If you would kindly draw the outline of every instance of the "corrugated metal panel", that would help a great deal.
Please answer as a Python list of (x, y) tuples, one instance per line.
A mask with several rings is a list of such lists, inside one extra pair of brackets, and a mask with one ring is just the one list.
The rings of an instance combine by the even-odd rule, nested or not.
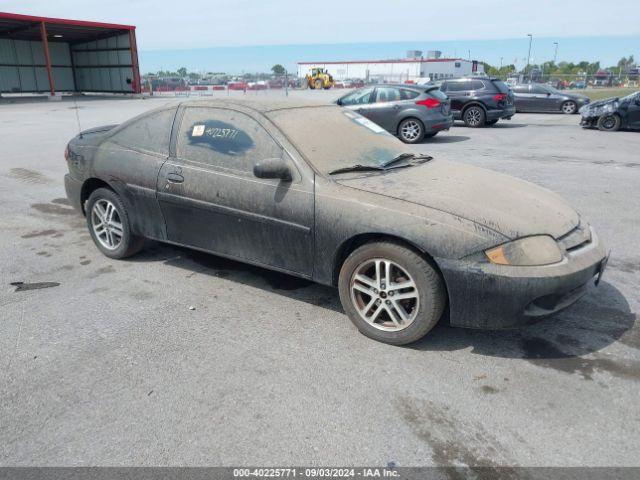
[(0, 91), (5, 92), (21, 92), (20, 79), (18, 73), (18, 69), (14, 67), (0, 67)]
[(69, 45), (65, 43), (55, 42), (50, 42), (49, 44), (50, 56), (52, 65), (62, 66), (63, 65), (67, 66), (71, 66), (71, 57), (70, 52)]
[(53, 71), (55, 89), (59, 91), (74, 91), (73, 71), (69, 66), (68, 68), (62, 67), (55, 67), (51, 70)]
[[(113, 92), (131, 91), (133, 87), (125, 81), (133, 78), (132, 59), (129, 49), (129, 34), (122, 34), (116, 36), (72, 46), (63, 42), (48, 42), (56, 91), (68, 91), (79, 90)], [(9, 39), (0, 39), (0, 92), (46, 92), (50, 89), (45, 65), (46, 61), (41, 42)], [(74, 82), (74, 70), (72, 64), (75, 68), (75, 85)]]
[(0, 64), (14, 64), (18, 63), (17, 61), (13, 40), (9, 39), (0, 39)]

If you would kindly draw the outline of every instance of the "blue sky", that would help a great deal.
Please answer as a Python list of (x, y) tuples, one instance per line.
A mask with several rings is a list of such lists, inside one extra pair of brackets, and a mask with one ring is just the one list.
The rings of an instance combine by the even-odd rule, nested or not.
[(233, 72), (266, 70), (277, 61), (291, 67), (299, 60), (390, 58), (403, 56), (406, 49), (439, 49), (448, 55), (467, 57), (470, 48), (472, 57), (498, 65), (502, 56), (506, 64), (526, 57), (528, 32), (534, 35), (532, 54), (534, 61), (553, 58), (553, 41), (560, 42), (559, 58), (569, 60), (602, 60), (604, 64), (615, 63), (621, 55), (640, 55), (640, 0), (525, 0), (457, 0), (453, 2), (425, 0), (324, 0), (320, 3), (300, 0), (191, 0), (183, 3), (167, 0), (0, 0), (0, 10), (9, 12), (129, 24), (136, 25), (143, 71), (184, 66), (194, 69), (221, 70)]
[[(232, 73), (269, 71), (270, 67), (276, 63), (282, 64), (289, 70), (295, 72), (297, 61), (360, 60), (372, 60), (404, 57), (408, 49), (428, 50), (441, 50), (444, 56), (456, 56), (468, 59), (470, 49), (472, 59), (478, 59), (499, 66), (502, 57), (504, 64), (514, 63), (519, 67), (525, 65), (529, 42), (528, 38), (450, 41), (409, 41), (401, 42), (301, 45), (284, 45), (211, 48), (203, 49), (140, 51), (141, 68), (144, 72), (170, 69), (174, 70), (182, 66), (194, 71), (221, 71)], [(582, 60), (601, 61), (603, 66), (615, 65), (621, 56), (633, 55), (640, 61), (640, 36), (607, 36), (609, 37), (533, 38), (531, 58), (534, 64), (554, 59), (554, 42), (558, 41), (558, 61), (563, 60), (577, 62)]]

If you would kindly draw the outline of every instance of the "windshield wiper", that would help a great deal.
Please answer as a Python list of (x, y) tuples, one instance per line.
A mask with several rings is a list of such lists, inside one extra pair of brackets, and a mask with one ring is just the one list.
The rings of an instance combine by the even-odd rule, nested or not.
[(341, 173), (349, 172), (366, 171), (381, 171), (385, 169), (380, 166), (376, 166), (356, 164), (352, 166), (340, 168), (329, 172), (330, 175)]
[(411, 159), (412, 160), (424, 160), (418, 163), (422, 163), (434, 159), (431, 156), (423, 154), (403, 153), (381, 165), (382, 168), (387, 168), (394, 164), (395, 164), (403, 160)]
[[(399, 168), (409, 167), (426, 162), (432, 159), (433, 157), (423, 154), (403, 153), (380, 165), (367, 165), (357, 164), (352, 166), (340, 168), (329, 172), (330, 175), (349, 172), (368, 171), (382, 171)], [(403, 160), (409, 160), (409, 159), (418, 161), (395, 166), (393, 165)]]

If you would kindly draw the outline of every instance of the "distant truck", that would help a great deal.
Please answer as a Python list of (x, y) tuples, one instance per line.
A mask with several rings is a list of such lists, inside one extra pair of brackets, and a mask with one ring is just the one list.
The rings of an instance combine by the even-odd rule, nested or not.
[(306, 75), (306, 84), (308, 88), (317, 90), (328, 89), (332, 88), (334, 85), (334, 78), (330, 75), (326, 69), (317, 67), (319, 68), (312, 68), (310, 73)]

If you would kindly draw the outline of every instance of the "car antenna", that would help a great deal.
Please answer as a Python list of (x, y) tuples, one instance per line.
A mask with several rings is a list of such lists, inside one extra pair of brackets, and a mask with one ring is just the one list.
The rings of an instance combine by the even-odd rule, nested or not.
[(74, 94), (73, 96), (75, 112), (78, 127), (79, 133), (79, 138), (83, 139), (82, 133), (82, 129), (79, 116), (79, 109), (76, 95)]

